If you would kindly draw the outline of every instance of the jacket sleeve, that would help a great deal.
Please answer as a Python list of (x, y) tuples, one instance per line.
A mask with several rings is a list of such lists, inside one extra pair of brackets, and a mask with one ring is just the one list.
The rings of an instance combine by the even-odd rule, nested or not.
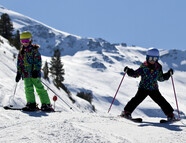
[(134, 70), (129, 68), (127, 72), (128, 76), (135, 77), (133, 78), (139, 77), (142, 73), (142, 67), (141, 66), (136, 70)]
[(36, 71), (40, 71), (41, 69), (41, 55), (38, 50), (38, 48), (35, 48), (34, 51), (34, 58), (33, 71), (36, 70)]
[(170, 75), (168, 72), (164, 74), (162, 68), (161, 64), (159, 70), (158, 82), (159, 80), (161, 82), (169, 79)]
[(170, 77), (171, 76), (169, 72), (168, 72), (164, 74), (163, 75), (164, 80), (168, 80)]
[(20, 54), (18, 54), (17, 63), (17, 74), (18, 74), (22, 75), (21, 64), (21, 59)]

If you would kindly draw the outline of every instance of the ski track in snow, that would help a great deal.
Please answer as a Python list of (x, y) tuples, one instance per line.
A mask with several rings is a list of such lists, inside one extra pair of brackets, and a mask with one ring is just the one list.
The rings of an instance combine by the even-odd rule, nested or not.
[(144, 118), (144, 123), (135, 123), (119, 117), (108, 114), (82, 113), (76, 112), (68, 113), (70, 112), (53, 113), (37, 112), (39, 113), (31, 112), (11, 111), (0, 109), (1, 122), (0, 127), (0, 142), (17, 143), (17, 142), (26, 143), (32, 143), (30, 142), (39, 143), (43, 142), (48, 143), (59, 143), (57, 142), (66, 143), (68, 142), (73, 143), (131, 143), (145, 143), (154, 142), (152, 143), (160, 142), (165, 143), (171, 142), (175, 142), (184, 143), (186, 140), (185, 133), (186, 135), (186, 130), (185, 119), (182, 120), (182, 122), (175, 122), (171, 124), (162, 124), (158, 123), (161, 118)]

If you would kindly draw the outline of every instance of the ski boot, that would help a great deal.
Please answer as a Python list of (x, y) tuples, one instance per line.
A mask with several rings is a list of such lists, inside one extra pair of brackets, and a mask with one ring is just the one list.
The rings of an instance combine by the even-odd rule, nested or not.
[(54, 112), (54, 109), (53, 109), (51, 104), (42, 104), (41, 109), (43, 111), (50, 112)]
[(132, 119), (131, 113), (127, 111), (122, 111), (120, 116), (128, 119)]
[(36, 103), (32, 103), (28, 102), (25, 107), (22, 108), (23, 111), (36, 111), (40, 109), (38, 108)]
[(171, 113), (167, 115), (167, 121), (174, 121), (175, 119), (174, 113)]

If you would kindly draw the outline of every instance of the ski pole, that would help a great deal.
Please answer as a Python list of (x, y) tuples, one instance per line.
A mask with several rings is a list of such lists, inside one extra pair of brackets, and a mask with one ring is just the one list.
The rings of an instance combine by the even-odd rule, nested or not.
[(70, 107), (70, 109), (74, 111), (71, 106), (67, 103), (57, 94), (45, 83), (39, 78), (37, 79), (39, 80), (49, 89), (58, 97), (69, 107)]
[[(16, 83), (13, 96), (12, 99), (14, 100), (15, 95), (17, 87), (17, 81)], [(10, 104), (10, 101), (11, 97), (9, 100), (9, 104)], [(9, 107), (13, 107), (13, 105), (10, 105), (11, 106)]]
[(115, 99), (121, 85), (125, 76), (127, 72), (128, 71), (126, 71), (123, 76), (118, 88), (113, 99), (109, 109), (108, 110), (108, 114), (111, 109), (113, 103)]
[(179, 111), (177, 98), (176, 95), (174, 83), (173, 79), (172, 72), (170, 72), (171, 76), (172, 83), (173, 87), (174, 95), (175, 95), (175, 99), (177, 107), (178, 115), (178, 116), (180, 120), (180, 115)]

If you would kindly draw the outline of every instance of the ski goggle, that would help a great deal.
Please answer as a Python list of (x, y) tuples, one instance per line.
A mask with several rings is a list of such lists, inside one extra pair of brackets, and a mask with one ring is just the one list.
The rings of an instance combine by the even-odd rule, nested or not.
[(158, 61), (159, 57), (147, 56), (148, 61), (154, 61), (154, 62)]
[(28, 43), (32, 40), (30, 39), (21, 39), (21, 41), (20, 39), (21, 43)]

